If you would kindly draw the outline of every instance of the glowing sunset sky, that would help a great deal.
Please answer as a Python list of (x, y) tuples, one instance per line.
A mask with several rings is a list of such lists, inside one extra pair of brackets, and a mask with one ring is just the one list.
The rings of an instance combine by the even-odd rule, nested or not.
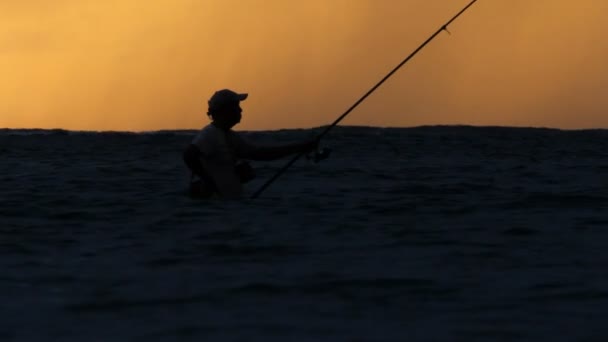
[[(127, 0), (3, 0), (0, 6), (0, 128), (59, 128), (83, 130), (126, 130), (195, 129), (208, 122), (205, 103), (214, 90), (226, 88), (249, 93), (239, 130), (318, 127), (330, 123), (465, 5), (470, 0)], [(607, 0), (480, 0), (450, 27), (451, 35), (442, 33), (341, 123), (349, 125), (402, 126), (453, 124), (555, 127), (560, 128), (608, 128), (608, 77)]]

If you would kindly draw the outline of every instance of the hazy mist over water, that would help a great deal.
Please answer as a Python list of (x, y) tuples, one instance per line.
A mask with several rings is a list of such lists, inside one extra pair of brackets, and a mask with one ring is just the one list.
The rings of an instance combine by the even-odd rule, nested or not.
[[(319, 127), (332, 121), (442, 25), (470, 1), (434, 0), (331, 0), (286, 1), (280, 0), (159, 0), (145, 3), (137, 0), (62, 0), (56, 1), (24, 0), (0, 2), (0, 73), (5, 81), (0, 84), (0, 127), (21, 128), (60, 128), (76, 130), (123, 130), (196, 129), (205, 121), (206, 101), (217, 89), (228, 88), (252, 94), (244, 105), (243, 130)], [(605, 61), (608, 53), (608, 40), (604, 39), (608, 2), (601, 0), (498, 0), (478, 2), (449, 28), (451, 34), (442, 33), (344, 121), (350, 125), (411, 127), (420, 125), (455, 124), (576, 128), (608, 128)]]

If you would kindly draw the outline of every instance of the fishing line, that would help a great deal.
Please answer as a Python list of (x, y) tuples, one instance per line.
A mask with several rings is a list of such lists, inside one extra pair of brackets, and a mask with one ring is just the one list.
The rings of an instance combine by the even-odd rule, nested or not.
[[(334, 127), (379, 87), (398, 70), (412, 58), (430, 42), (439, 34), (443, 31), (449, 32), (446, 28), (478, 0), (473, 0), (465, 7), (447, 22), (443, 25), (423, 43), (399, 64), (366, 93), (329, 126), (317, 136), (315, 140), (318, 142)], [(259, 197), (259, 195), (288, 169), (293, 164), (307, 152), (301, 152), (295, 156), (272, 177), (265, 183), (252, 195), (252, 199)]]

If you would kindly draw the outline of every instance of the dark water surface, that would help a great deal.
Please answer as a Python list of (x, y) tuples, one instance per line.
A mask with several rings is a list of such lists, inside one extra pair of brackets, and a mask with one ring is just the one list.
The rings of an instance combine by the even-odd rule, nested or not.
[[(184, 196), (188, 175), (181, 161), (181, 150), (195, 132), (118, 133), (0, 130), (0, 341), (114, 341), (607, 341), (608, 333), (608, 130), (567, 131), (517, 128), (429, 127), (402, 129), (338, 127), (324, 142), (334, 150), (331, 158), (317, 165), (301, 159), (258, 199), (226, 202), (192, 200)], [(244, 133), (254, 141), (269, 143), (287, 142), (313, 136), (318, 130)], [(260, 177), (246, 187), (250, 195), (286, 161), (254, 163)]]

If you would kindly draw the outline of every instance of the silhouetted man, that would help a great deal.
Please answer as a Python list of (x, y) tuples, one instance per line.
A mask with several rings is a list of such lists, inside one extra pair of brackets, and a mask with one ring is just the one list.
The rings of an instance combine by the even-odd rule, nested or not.
[(305, 152), (315, 149), (317, 144), (317, 140), (278, 146), (260, 146), (249, 143), (231, 128), (240, 122), (242, 110), (239, 103), (245, 100), (249, 94), (240, 94), (228, 89), (216, 91), (208, 102), (208, 115), (212, 121), (198, 133), (184, 153), (184, 160), (193, 173), (190, 186), (191, 195), (202, 197), (208, 197), (215, 194), (223, 198), (239, 198), (243, 191), (242, 184), (254, 178), (253, 171), (248, 163), (239, 162), (239, 159), (264, 160), (278, 159), (292, 154)]

